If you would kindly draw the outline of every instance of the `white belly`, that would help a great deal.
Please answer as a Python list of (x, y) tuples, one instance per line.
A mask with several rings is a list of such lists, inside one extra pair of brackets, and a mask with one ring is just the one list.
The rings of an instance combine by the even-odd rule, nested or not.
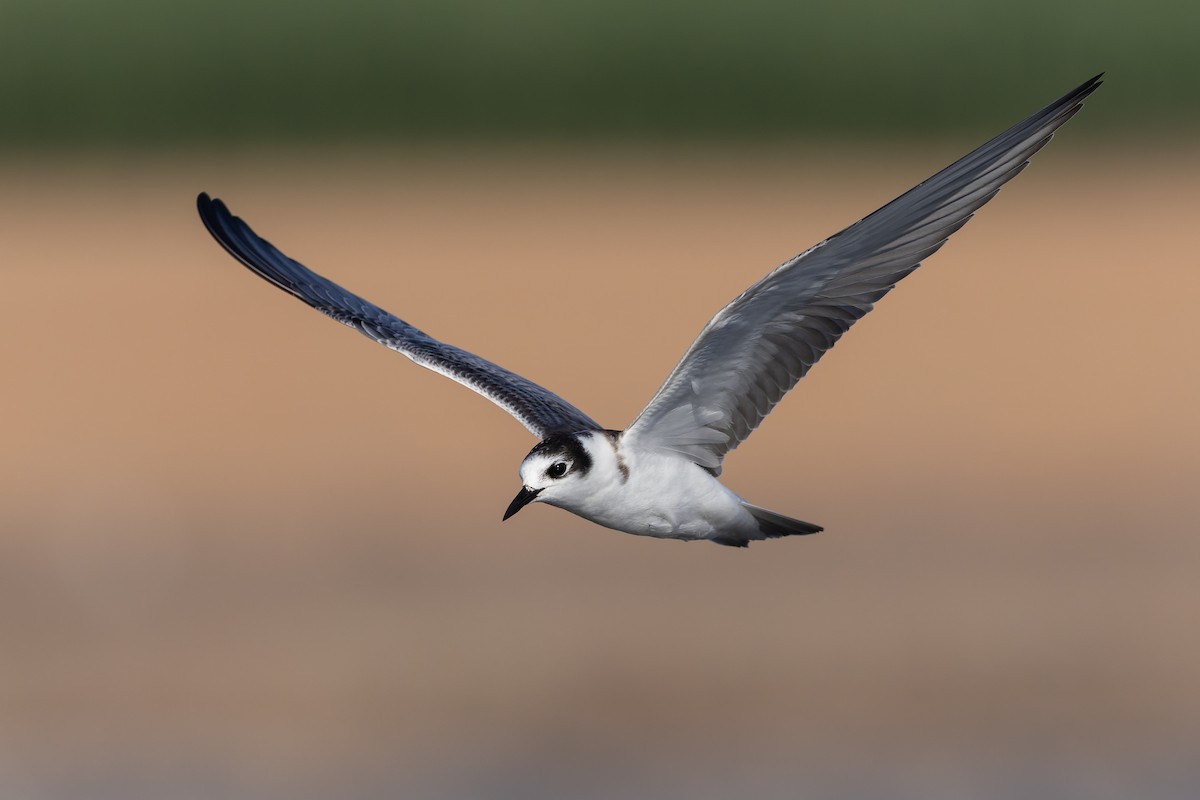
[(742, 500), (702, 468), (681, 458), (653, 453), (630, 454), (621, 453), (627, 471), (616, 469), (605, 474), (603, 481), (591, 481), (590, 491), (585, 497), (576, 497), (562, 507), (598, 524), (628, 533), (661, 538), (704, 539), (752, 534), (757, 531), (757, 524), (743, 507)]

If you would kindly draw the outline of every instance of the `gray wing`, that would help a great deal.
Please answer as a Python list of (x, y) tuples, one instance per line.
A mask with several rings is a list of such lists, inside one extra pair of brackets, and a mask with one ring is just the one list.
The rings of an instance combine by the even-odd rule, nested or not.
[(487, 360), (458, 348), (443, 343), (292, 260), (259, 236), (241, 219), (231, 214), (225, 204), (202, 193), (197, 200), (198, 211), (209, 232), (234, 257), (258, 275), (325, 314), (409, 358), (416, 363), (450, 378), (482, 395), (510, 413), (537, 437), (544, 438), (552, 434), (601, 429), (599, 425), (572, 405), (548, 390)]
[(723, 457), (743, 441), (783, 397), (858, 318), (933, 253), (1006, 183), (1025, 167), (1029, 158), (1051, 139), (1055, 130), (1080, 110), (1083, 100), (1101, 84), (1098, 75), (865, 218), (780, 266), (727, 305), (708, 323), (654, 397), (624, 434), (631, 445), (675, 452), (718, 474)]

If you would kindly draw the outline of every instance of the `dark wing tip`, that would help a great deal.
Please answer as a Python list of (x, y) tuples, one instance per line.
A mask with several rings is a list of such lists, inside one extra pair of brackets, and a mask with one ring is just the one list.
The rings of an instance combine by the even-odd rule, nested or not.
[(1098, 87), (1104, 83), (1103, 79), (1106, 72), (1100, 72), (1083, 83), (1071, 94), (1076, 95), (1078, 100), (1082, 100), (1095, 91)]
[(1047, 110), (1056, 109), (1067, 109), (1067, 116), (1073, 116), (1082, 106), (1085, 99), (1104, 83), (1103, 78), (1105, 73), (1101, 72), (1081, 84), (1050, 105)]
[(304, 284), (323, 280), (282, 253), (267, 241), (256, 234), (245, 221), (233, 214), (222, 200), (211, 197), (202, 191), (197, 198), (197, 211), (207, 230), (226, 252), (257, 275), (307, 303), (324, 311), (327, 304), (320, 298), (306, 293)]
[(196, 204), (199, 215), (206, 228), (216, 241), (241, 262), (248, 263), (240, 247), (236, 247), (238, 235), (244, 232), (240, 229), (248, 229), (244, 222), (232, 214), (224, 202), (211, 197), (204, 191), (197, 196)]
[(233, 216), (226, 205), (219, 199), (212, 198), (205, 192), (201, 192), (197, 197), (196, 203), (198, 213), (205, 227), (212, 236), (222, 247), (239, 261), (252, 269), (256, 269), (254, 265), (248, 261), (240, 247), (235, 247), (234, 230), (239, 220)]
[(230, 214), (224, 203), (218, 199), (214, 200), (207, 192), (200, 192), (196, 199), (197, 210), (202, 221), (211, 234), (220, 242), (222, 238), (218, 233), (217, 222), (219, 217), (229, 218)]

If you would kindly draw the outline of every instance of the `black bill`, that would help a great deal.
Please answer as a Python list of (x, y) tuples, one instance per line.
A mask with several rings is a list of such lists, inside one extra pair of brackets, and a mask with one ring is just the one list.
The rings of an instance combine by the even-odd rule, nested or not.
[(543, 489), (531, 489), (524, 485), (521, 490), (507, 508), (503, 516), (502, 521), (506, 520), (515, 514), (525, 506), (534, 500), (540, 493)]

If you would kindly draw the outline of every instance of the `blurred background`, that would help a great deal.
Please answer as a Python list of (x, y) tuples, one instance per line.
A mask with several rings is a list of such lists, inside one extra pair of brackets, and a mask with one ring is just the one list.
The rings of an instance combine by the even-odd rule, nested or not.
[[(0, 456), (0, 797), (41, 799), (256, 798), (1193, 798), (1200, 786), (1200, 497), (1200, 335), (1194, 213), (1200, 189), (1198, 7), (1193, 3), (1006, 2), (825, 3), (541, 2), (111, 2), (6, 0), (0, 8), (0, 271), (0, 357), (6, 426)], [(827, 526), (825, 534), (737, 550), (626, 537), (542, 506), (499, 524), (532, 437), (489, 403), (330, 322), (241, 269), (210, 240), (193, 212), (197, 191), (217, 195), (289, 254), (434, 334), (544, 383), (614, 429), (629, 423), (712, 313), (775, 265), (860, 217), (1102, 69), (1109, 80), (1020, 178), (844, 339), (727, 463), (726, 482), (753, 502)]]

